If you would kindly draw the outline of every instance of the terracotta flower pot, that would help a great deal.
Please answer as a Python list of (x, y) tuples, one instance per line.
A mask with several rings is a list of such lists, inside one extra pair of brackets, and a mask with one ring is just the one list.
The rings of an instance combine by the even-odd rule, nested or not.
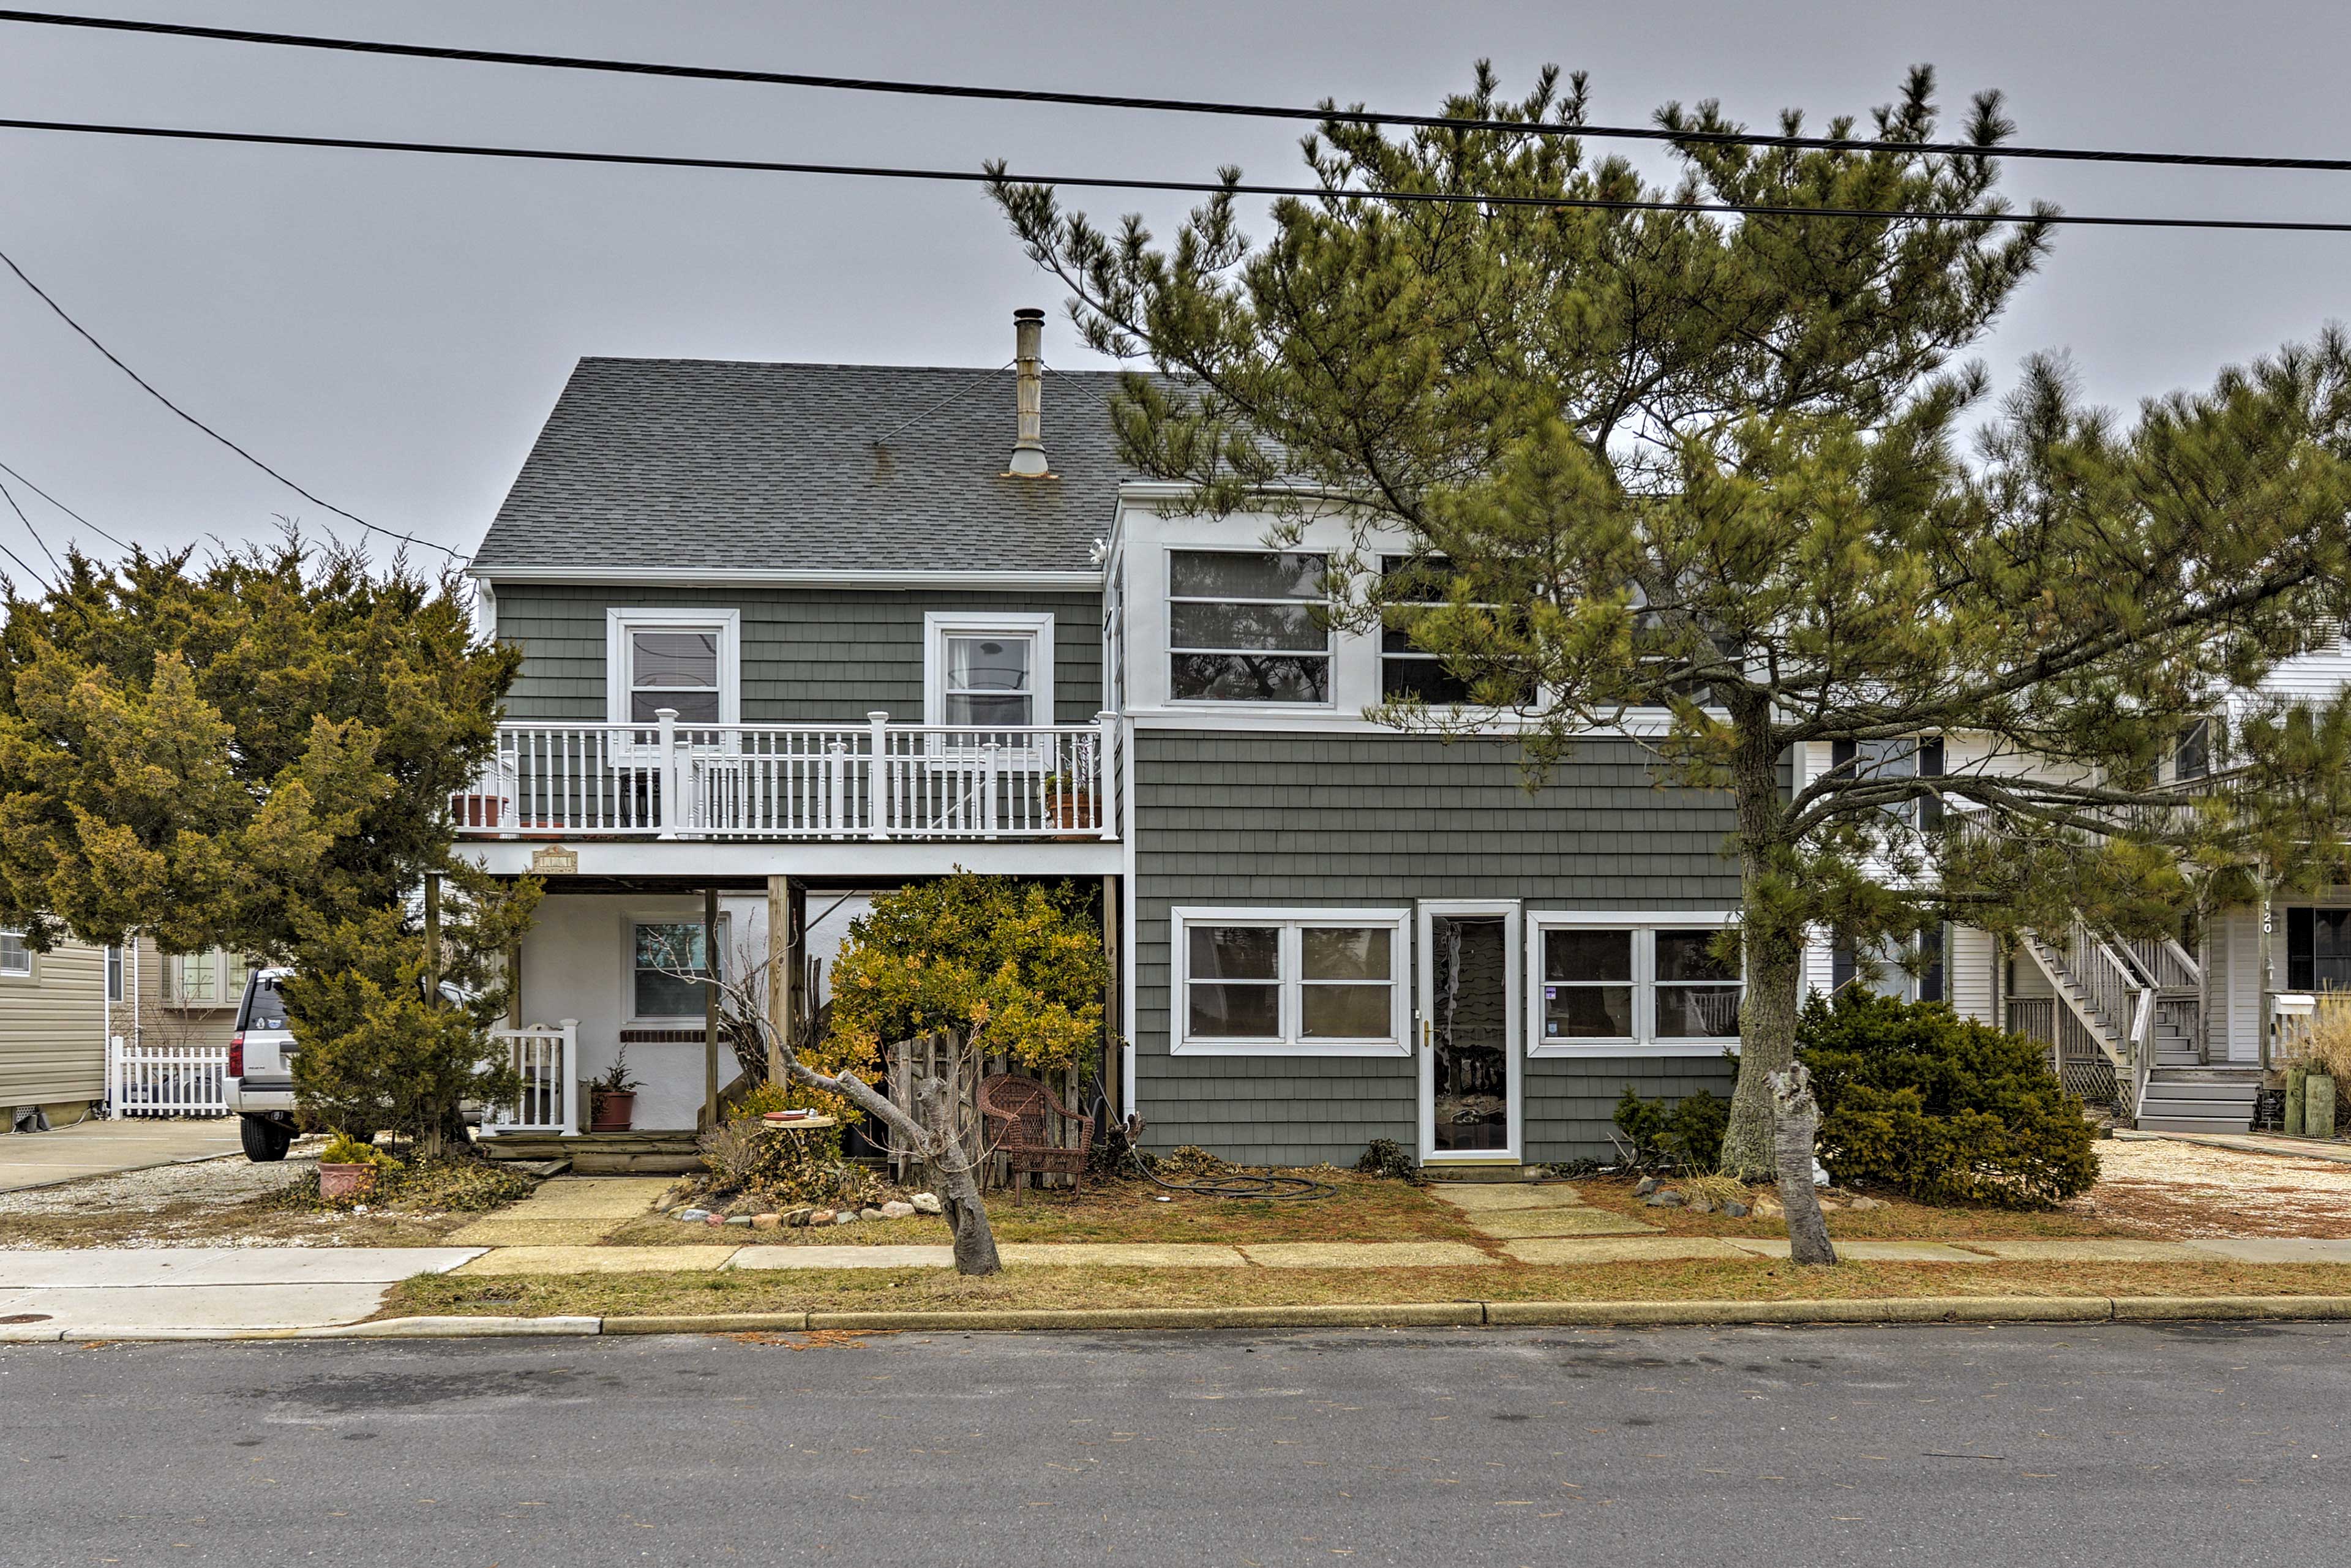
[(319, 1167), (320, 1196), (323, 1200), (335, 1201), (362, 1197), (371, 1191), (375, 1184), (377, 1166), (367, 1164), (330, 1164), (322, 1162)]
[(1062, 841), (1081, 841), (1097, 839), (1100, 835), (1095, 818), (1094, 799), (1090, 791), (1072, 789), (1056, 790), (1050, 798), (1049, 804), (1054, 825), (1061, 831), (1054, 836)]
[(591, 1113), (590, 1132), (623, 1132), (629, 1130), (632, 1124), (635, 1096), (633, 1092), (604, 1092), (595, 1097)]

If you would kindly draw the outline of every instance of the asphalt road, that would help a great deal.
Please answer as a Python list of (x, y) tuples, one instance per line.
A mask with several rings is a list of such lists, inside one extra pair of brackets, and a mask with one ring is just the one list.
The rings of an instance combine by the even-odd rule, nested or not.
[(2339, 1561), (2346, 1520), (2351, 1327), (2288, 1325), (873, 1336), (849, 1345), (695, 1338), (0, 1347), (0, 1564), (152, 1563), (534, 1564), (658, 1563), (1093, 1564), (1679, 1564), (2295, 1563)]

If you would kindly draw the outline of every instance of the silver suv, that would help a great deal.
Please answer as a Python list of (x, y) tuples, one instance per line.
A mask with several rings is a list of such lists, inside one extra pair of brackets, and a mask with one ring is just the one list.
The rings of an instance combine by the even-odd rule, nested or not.
[(226, 1075), (226, 1103), (239, 1116), (243, 1147), (250, 1161), (267, 1162), (283, 1159), (298, 1130), (294, 1114), (295, 1099), (290, 1060), (297, 1052), (278, 985), (294, 972), (286, 967), (266, 967), (253, 971), (241, 1001), (230, 1041)]

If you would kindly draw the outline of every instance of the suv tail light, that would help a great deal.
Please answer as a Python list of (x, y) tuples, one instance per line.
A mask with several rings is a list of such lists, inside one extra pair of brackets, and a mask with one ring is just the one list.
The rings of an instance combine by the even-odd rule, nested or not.
[(227, 1057), (225, 1077), (241, 1079), (244, 1074), (244, 1040), (242, 1032), (236, 1032), (230, 1037)]

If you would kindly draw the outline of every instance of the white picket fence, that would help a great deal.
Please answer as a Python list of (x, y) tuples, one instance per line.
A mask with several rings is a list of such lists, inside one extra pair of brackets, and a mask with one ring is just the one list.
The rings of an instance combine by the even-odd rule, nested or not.
[(214, 1116), (226, 1114), (225, 1087), (227, 1046), (201, 1044), (164, 1044), (131, 1041), (117, 1035), (109, 1040), (107, 1060), (107, 1101), (111, 1116)]
[(578, 1133), (579, 1125), (577, 1071), (577, 1020), (567, 1019), (556, 1026), (541, 1025), (491, 1030), (492, 1039), (507, 1043), (511, 1063), (522, 1081), (514, 1103), (491, 1109), (484, 1117), (483, 1131), (493, 1135), (503, 1133)]

